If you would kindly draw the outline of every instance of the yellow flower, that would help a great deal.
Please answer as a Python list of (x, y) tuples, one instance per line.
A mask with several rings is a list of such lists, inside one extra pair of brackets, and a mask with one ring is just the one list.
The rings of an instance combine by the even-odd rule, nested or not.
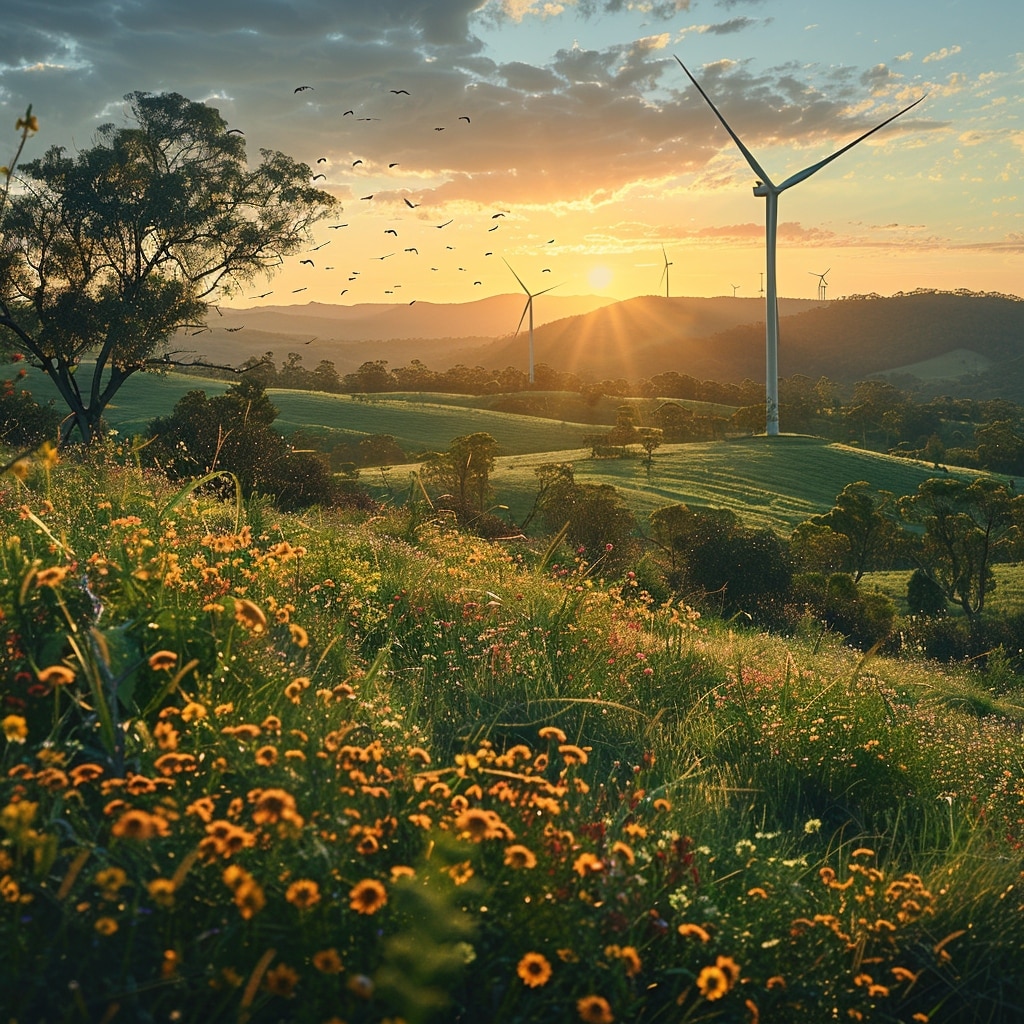
[(251, 600), (244, 598), (236, 598), (235, 603), (235, 619), (244, 627), (257, 634), (265, 631), (267, 626), (267, 619), (265, 613)]
[(608, 1002), (602, 997), (595, 995), (591, 995), (578, 999), (576, 1005), (578, 1014), (580, 1019), (588, 1024), (611, 1024), (614, 1020), (614, 1016)]
[(100, 935), (109, 936), (117, 932), (119, 926), (116, 920), (108, 916), (102, 916), (95, 921), (94, 928)]
[(678, 926), (677, 931), (684, 937), (690, 937), (698, 939), (700, 942), (705, 943), (709, 941), (710, 937), (706, 930), (695, 924), (685, 923)]
[(285, 896), (286, 900), (301, 910), (306, 910), (316, 905), (321, 899), (319, 885), (315, 880), (301, 879), (292, 883), (287, 890)]
[(189, 701), (181, 711), (181, 717), (184, 722), (189, 723), (207, 718), (208, 713), (206, 707), (200, 703)]
[(539, 738), (543, 740), (552, 740), (560, 744), (564, 744), (568, 741), (565, 733), (559, 728), (552, 726), (545, 726), (540, 729), (538, 733)]
[(551, 977), (552, 971), (551, 964), (543, 954), (533, 952), (529, 952), (522, 957), (517, 966), (516, 972), (518, 976), (527, 987), (534, 988), (544, 986)]
[(516, 869), (531, 869), (535, 867), (537, 863), (537, 859), (534, 853), (528, 848), (520, 844), (515, 844), (506, 848), (504, 858), (505, 865)]
[(335, 948), (332, 947), (327, 949), (319, 951), (313, 955), (312, 960), (313, 966), (322, 973), (327, 974), (339, 974), (343, 969), (343, 964), (339, 954)]
[(68, 573), (67, 567), (50, 567), (50, 568), (39, 570), (36, 575), (35, 581), (36, 587), (55, 587), (63, 581)]
[(2, 722), (0, 722), (6, 740), (11, 743), (24, 744), (28, 735), (27, 722), (25, 718), (19, 715), (11, 714), (3, 718)]
[(304, 648), (308, 646), (308, 635), (305, 629), (293, 623), (288, 625), (290, 634), (293, 643), (300, 648)]
[(161, 908), (168, 909), (172, 908), (174, 904), (175, 885), (173, 880), (165, 878), (157, 878), (150, 881), (147, 885), (147, 890), (154, 903)]
[(697, 986), (703, 996), (710, 1001), (717, 1000), (726, 994), (730, 987), (728, 977), (718, 966), (707, 966), (702, 969), (697, 978)]
[(299, 980), (299, 975), (294, 969), (283, 963), (266, 972), (263, 979), (263, 987), (272, 994), (285, 998), (291, 998), (294, 994), (294, 990)]
[(271, 745), (267, 745), (258, 749), (255, 754), (255, 761), (259, 766), (269, 767), (275, 764), (278, 758), (278, 751), (276, 747)]
[(366, 915), (373, 915), (387, 903), (387, 891), (382, 883), (373, 879), (364, 879), (355, 885), (350, 891), (350, 907), (359, 914)]
[(112, 833), (115, 837), (129, 839), (142, 842), (147, 841), (157, 836), (166, 836), (169, 831), (166, 820), (143, 810), (130, 809), (125, 812), (112, 827)]
[(589, 852), (582, 852), (575, 860), (573, 864), (573, 870), (583, 878), (589, 873), (597, 873), (604, 870), (604, 865), (601, 859)]
[(154, 653), (149, 657), (148, 662), (150, 669), (156, 671), (173, 669), (178, 660), (178, 655), (171, 651), (165, 650), (161, 650)]

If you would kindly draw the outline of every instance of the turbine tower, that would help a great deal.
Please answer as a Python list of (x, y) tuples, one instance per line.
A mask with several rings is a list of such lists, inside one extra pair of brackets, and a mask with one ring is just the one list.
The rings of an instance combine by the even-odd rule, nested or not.
[(826, 297), (826, 284), (825, 277), (830, 270), (830, 268), (820, 274), (816, 272), (809, 272), (811, 275), (819, 278), (818, 293), (818, 301), (824, 301)]
[(664, 245), (663, 247), (662, 245), (664, 262), (664, 267), (659, 285), (659, 287), (662, 279), (665, 285), (665, 295), (667, 299), (670, 296), (669, 289), (669, 267), (675, 264), (668, 260)]
[(737, 291), (740, 286), (741, 285), (734, 284), (729, 285), (732, 287), (733, 291), (733, 296), (735, 299), (737, 292)]
[(514, 336), (517, 336), (528, 313), (529, 317), (529, 383), (534, 383), (534, 334), (533, 299), (548, 292), (559, 286), (555, 285), (535, 293), (531, 293), (522, 280), (503, 257), (504, 262), (527, 296), (527, 300)]
[(737, 135), (685, 65), (676, 57), (677, 61), (727, 131), (757, 177), (753, 195), (766, 200), (766, 408), (766, 432), (770, 437), (779, 434), (778, 409), (778, 313), (776, 267), (776, 247), (779, 195), (787, 189), (803, 181), (856, 145), (907, 112), (923, 100), (923, 96), (826, 158), (792, 175), (777, 185), (770, 178)]

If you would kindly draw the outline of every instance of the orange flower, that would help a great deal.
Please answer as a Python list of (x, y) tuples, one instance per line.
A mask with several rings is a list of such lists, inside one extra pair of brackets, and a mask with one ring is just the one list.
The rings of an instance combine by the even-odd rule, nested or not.
[(709, 941), (710, 937), (706, 930), (695, 924), (685, 923), (678, 926), (677, 931), (684, 937), (690, 937), (698, 939), (700, 942), (705, 943)]
[(173, 880), (165, 878), (157, 878), (150, 881), (147, 885), (147, 890), (151, 898), (157, 906), (169, 910), (174, 904), (175, 885)]
[(343, 969), (343, 964), (339, 954), (335, 948), (332, 947), (315, 953), (312, 958), (313, 966), (322, 973), (327, 974), (339, 974)]
[(716, 960), (716, 966), (725, 973), (729, 980), (730, 986), (736, 984), (739, 980), (741, 972), (739, 966), (732, 957), (726, 956), (718, 956)]
[(728, 992), (730, 985), (728, 977), (719, 966), (706, 966), (700, 972), (697, 978), (697, 985), (700, 992), (707, 1000), (712, 1001), (719, 999)]
[(536, 952), (529, 952), (522, 957), (517, 966), (516, 972), (518, 976), (527, 987), (534, 988), (544, 986), (551, 977), (552, 969), (550, 963), (544, 955)]
[(294, 991), (299, 979), (298, 973), (286, 964), (282, 963), (268, 971), (263, 977), (263, 987), (272, 994), (285, 998), (290, 998), (294, 995)]
[(115, 837), (139, 841), (147, 841), (157, 836), (166, 836), (169, 831), (166, 821), (162, 818), (142, 810), (130, 809), (123, 814), (113, 826), (111, 831)]
[(11, 714), (5, 717), (0, 722), (0, 726), (7, 741), (11, 743), (25, 744), (28, 734), (27, 721), (23, 716)]
[(534, 853), (527, 847), (519, 844), (515, 844), (506, 848), (504, 858), (505, 865), (516, 869), (531, 869), (535, 867), (537, 863), (537, 859)]
[(583, 878), (589, 873), (599, 873), (604, 869), (604, 865), (600, 858), (589, 852), (582, 852), (575, 860), (573, 864), (573, 870)]
[(588, 1024), (611, 1024), (614, 1020), (614, 1016), (608, 1002), (602, 997), (595, 995), (591, 995), (578, 999), (576, 1005), (578, 1014), (580, 1019)]
[(164, 650), (160, 650), (151, 655), (148, 660), (149, 668), (155, 671), (166, 670), (174, 668), (178, 660), (178, 655), (172, 651)]
[(245, 598), (235, 598), (234, 612), (236, 621), (247, 629), (257, 634), (265, 631), (267, 626), (267, 619), (265, 614), (255, 603)]
[(285, 790), (277, 788), (252, 791), (249, 795), (250, 799), (255, 805), (252, 817), (257, 824), (271, 824), (283, 821), (301, 824), (303, 820), (297, 813), (294, 797)]
[(306, 910), (316, 905), (322, 899), (317, 881), (301, 879), (292, 883), (287, 890), (285, 896), (287, 901), (302, 910)]
[(372, 915), (382, 908), (387, 902), (387, 891), (382, 883), (373, 879), (364, 879), (355, 885), (350, 891), (350, 907), (359, 914)]
[(565, 733), (559, 728), (552, 726), (545, 726), (540, 729), (538, 733), (539, 738), (543, 740), (552, 740), (560, 744), (565, 744), (567, 740)]
[(94, 925), (95, 930), (101, 935), (106, 936), (112, 935), (118, 931), (118, 922), (114, 919), (108, 916), (102, 916), (97, 919)]
[(255, 760), (258, 765), (266, 767), (273, 766), (278, 759), (278, 751), (276, 747), (272, 745), (267, 745), (258, 749), (255, 753)]
[(46, 667), (40, 670), (37, 677), (40, 683), (49, 686), (69, 685), (75, 681), (75, 674), (70, 668), (59, 664)]
[(37, 587), (55, 587), (63, 581), (68, 573), (67, 567), (51, 567), (49, 568), (40, 570), (36, 573), (35, 582)]
[(568, 765), (573, 765), (577, 764), (584, 765), (588, 763), (588, 755), (583, 749), (573, 744), (561, 743), (558, 748), (559, 752), (563, 757), (564, 762)]

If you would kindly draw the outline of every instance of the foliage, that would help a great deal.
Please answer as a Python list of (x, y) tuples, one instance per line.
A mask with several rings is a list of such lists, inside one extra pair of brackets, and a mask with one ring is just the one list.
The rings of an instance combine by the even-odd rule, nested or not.
[[(219, 111), (173, 93), (156, 95), (138, 92), (126, 96), (130, 126), (101, 125), (97, 144), (70, 157), (58, 146), (19, 168), (25, 188), (11, 199), (4, 223), (4, 248), (0, 271), (0, 326), (52, 381), (71, 414), (62, 432), (65, 440), (75, 428), (85, 442), (96, 436), (105, 409), (126, 381), (137, 372), (181, 362), (165, 349), (174, 332), (185, 325), (199, 331), (209, 302), (270, 271), (307, 238), (309, 227), (324, 215), (334, 198), (310, 186), (310, 169), (277, 152), (263, 151), (259, 166), (246, 168), (244, 138), (228, 132)], [(85, 358), (94, 360), (88, 375), (83, 368)]]
[(15, 448), (33, 448), (48, 439), (57, 438), (61, 418), (51, 403), (41, 406), (27, 389), (17, 386), (14, 379), (0, 380), (0, 443)]
[(979, 477), (969, 483), (960, 479), (935, 477), (921, 483), (916, 494), (904, 497), (898, 502), (899, 511), (907, 522), (924, 529), (921, 557), (922, 567), (942, 589), (948, 600), (956, 602), (968, 616), (983, 612), (986, 596), (994, 585), (991, 567), (993, 562), (1016, 542), (1024, 525), (1024, 496), (1014, 495), (1004, 484), (989, 478)]
[(315, 453), (293, 451), (287, 441), (271, 427), (278, 413), (260, 384), (244, 379), (224, 392), (209, 399), (204, 391), (192, 390), (177, 403), (171, 416), (154, 420), (148, 430), (153, 442), (144, 451), (147, 462), (158, 465), (175, 479), (204, 475), (219, 469), (234, 474), (245, 496), (261, 493), (274, 496), (286, 507), (301, 507), (331, 502), (334, 491), (333, 481), (324, 459)]
[(814, 518), (811, 522), (825, 527), (846, 538), (849, 552), (847, 566), (857, 582), (868, 569), (883, 566), (894, 545), (898, 527), (891, 517), (895, 497), (890, 491), (874, 489), (867, 481), (860, 480), (849, 484), (837, 495), (833, 508), (825, 514)]
[(868, 668), (845, 653), (710, 624), (682, 605), (655, 606), (625, 573), (615, 586), (597, 585), (592, 563), (555, 567), (540, 553), (490, 544), (424, 521), (412, 538), (405, 510), (367, 518), (281, 514), (253, 500), (240, 508), (120, 465), (109, 450), (5, 480), (0, 497), (0, 605), (4, 657), (0, 792), (0, 985), (7, 1013), (18, 1020), (136, 1018), (269, 1022), (469, 1020), (485, 1013), (498, 1024), (562, 1020), (867, 1021), (1009, 1019), (1023, 997), (1018, 961), (1024, 935), (1019, 887), (1022, 780), (1005, 769), (1022, 755), (1013, 704), (990, 700), (983, 718), (955, 699), (976, 693), (974, 682), (877, 658)]
[(807, 605), (809, 611), (828, 627), (837, 631), (852, 643), (867, 648), (889, 637), (893, 629), (896, 613), (896, 606), (889, 597), (877, 591), (869, 591), (862, 584), (858, 584), (850, 574), (838, 572), (828, 576), (816, 573), (801, 574), (793, 579), (794, 599)]
[(912, 615), (935, 616), (945, 615), (948, 606), (946, 595), (941, 586), (924, 571), (919, 568), (914, 570), (908, 581), (906, 595), (908, 610)]
[(453, 503), (453, 508), (462, 515), (484, 512), (490, 502), (491, 492), (489, 478), (499, 446), (496, 440), (485, 431), (454, 438), (445, 453), (435, 453), (424, 462), (421, 471), (424, 482), (448, 496)]

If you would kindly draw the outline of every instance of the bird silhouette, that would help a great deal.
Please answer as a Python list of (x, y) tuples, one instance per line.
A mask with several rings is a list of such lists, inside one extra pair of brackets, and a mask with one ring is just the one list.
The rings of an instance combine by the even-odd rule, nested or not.
[(225, 329), (227, 333), (235, 333), (243, 329), (244, 329), (244, 325), (232, 328), (227, 328)]
[(291, 290), (293, 294), (301, 292), (307, 290), (307, 288), (305, 287), (301, 287), (299, 288)]
[(385, 229), (384, 233), (393, 235), (397, 238), (397, 230), (393, 229)]
[(411, 300), (409, 303), (410, 306), (416, 302), (417, 300), (413, 299), (415, 300)]
[(414, 209), (422, 204), (417, 204), (412, 202), (407, 198), (403, 197), (405, 203), (410, 209)]
[(312, 343), (313, 341), (317, 340), (317, 336), (314, 336), (314, 337), (305, 342), (304, 341), (304, 345), (308, 345)]
[(403, 251), (414, 253), (418, 255), (419, 253), (418, 249), (414, 247), (409, 247), (411, 248), (407, 248)]
[(549, 240), (547, 244), (554, 244), (555, 240), (554, 238), (553, 238)]
[(322, 163), (327, 162), (327, 158), (325, 157), (321, 157), (316, 160), (318, 164)]
[(494, 225), (492, 228), (488, 229), (488, 232), (492, 232), (497, 230), (499, 226), (500, 225)]
[(347, 293), (349, 289), (346, 288), (339, 293), (341, 295), (343, 295)]
[(396, 253), (392, 252), (382, 256), (374, 257), (374, 259), (383, 261)]
[(411, 95), (408, 91), (404, 89), (393, 89), (389, 90), (392, 94), (399, 95)]
[(491, 214), (491, 219), (495, 219), (497, 218), (504, 217), (507, 215), (503, 212), (498, 212), (492, 215)]
[(229, 135), (232, 134), (237, 134), (242, 135), (246, 134), (240, 129), (234, 128), (229, 130), (225, 133)]
[(444, 131), (446, 129), (443, 127), (435, 127), (434, 130), (436, 132)]
[(388, 168), (395, 168), (393, 167), (399, 166), (399, 162), (392, 162), (388, 164)]
[(355, 167), (355, 166), (363, 163), (363, 159), (356, 159), (356, 160), (352, 162), (352, 166)]
[(340, 224), (336, 224), (327, 226), (331, 229), (338, 229), (343, 228), (349, 225), (346, 223), (342, 223)]
[(299, 261), (300, 264), (307, 264), (315, 267), (315, 262), (311, 259), (304, 259)]
[(549, 268), (545, 268), (540, 272), (545, 273), (550, 273), (551, 271), (551, 269)]
[(331, 244), (330, 240), (328, 240), (324, 242), (307, 251), (313, 252), (321, 249), (327, 245)]
[(326, 179), (326, 175), (323, 173), (318, 173), (312, 177), (312, 180), (315, 181), (319, 179)]
[(482, 285), (482, 281), (481, 281), (478, 280), (473, 282), (474, 285)]
[(434, 226), (440, 229), (445, 227), (453, 222), (453, 218), (441, 224)]
[(489, 251), (484, 253), (485, 257), (493, 255), (493, 252)]
[(350, 276), (348, 279), (348, 281), (355, 281), (357, 278), (354, 276)]
[(312, 91), (313, 87), (309, 85), (302, 85), (293, 89), (293, 93), (297, 93), (305, 91)]
[(354, 110), (350, 109), (344, 112), (342, 116), (345, 116), (354, 115)]
[(374, 196), (375, 195), (371, 194), (360, 198), (362, 202), (363, 201), (372, 200)]
[(267, 292), (256, 295), (249, 297), (252, 298), (261, 299), (273, 294), (273, 290)]
[(463, 115), (458, 118), (459, 120), (463, 120), (467, 122), (467, 123), (471, 123), (470, 118), (467, 116)]

